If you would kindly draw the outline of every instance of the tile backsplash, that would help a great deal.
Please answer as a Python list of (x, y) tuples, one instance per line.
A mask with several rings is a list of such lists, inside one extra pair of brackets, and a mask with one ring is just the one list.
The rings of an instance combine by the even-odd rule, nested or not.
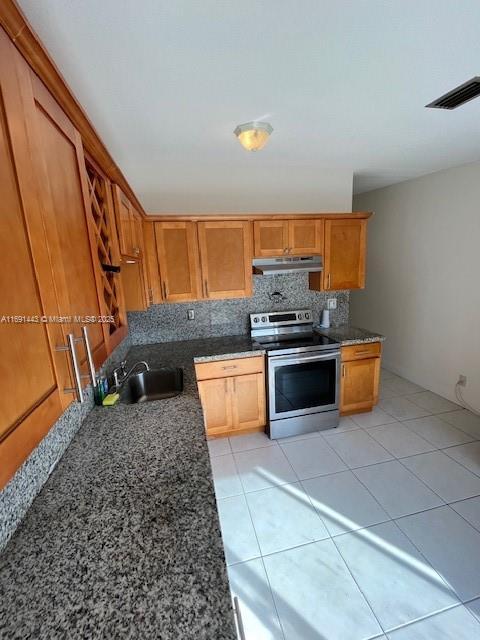
[[(249, 314), (264, 311), (278, 311), (308, 308), (314, 312), (314, 322), (318, 322), (322, 311), (326, 306), (328, 298), (337, 298), (337, 309), (330, 312), (331, 325), (339, 325), (349, 323), (349, 291), (322, 293), (308, 290), (308, 273), (301, 273), (272, 276), (253, 276), (253, 296), (249, 298), (199, 301), (176, 304), (163, 304), (151, 306), (147, 311), (137, 312), (130, 312), (128, 316), (130, 337), (132, 344), (144, 344), (188, 339), (245, 334), (249, 332)], [(195, 313), (195, 320), (188, 320), (187, 312), (191, 308)], [(272, 296), (276, 292), (282, 294), (283, 299), (278, 300), (278, 296)]]

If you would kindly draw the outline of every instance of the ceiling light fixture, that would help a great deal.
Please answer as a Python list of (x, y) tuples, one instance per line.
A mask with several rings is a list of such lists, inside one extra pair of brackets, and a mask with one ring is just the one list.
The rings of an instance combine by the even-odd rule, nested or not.
[(267, 122), (251, 122), (239, 125), (235, 128), (234, 133), (238, 138), (244, 148), (249, 151), (257, 151), (263, 148), (267, 142), (270, 135), (273, 131), (273, 127)]

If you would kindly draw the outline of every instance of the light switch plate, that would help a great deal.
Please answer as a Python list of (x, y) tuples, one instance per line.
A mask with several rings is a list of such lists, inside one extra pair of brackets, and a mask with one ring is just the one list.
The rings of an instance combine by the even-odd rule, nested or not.
[(187, 316), (188, 320), (194, 320), (195, 318), (195, 311), (193, 309), (189, 309), (187, 312)]
[(335, 298), (331, 298), (327, 300), (327, 308), (330, 310), (335, 310), (337, 307), (337, 299)]

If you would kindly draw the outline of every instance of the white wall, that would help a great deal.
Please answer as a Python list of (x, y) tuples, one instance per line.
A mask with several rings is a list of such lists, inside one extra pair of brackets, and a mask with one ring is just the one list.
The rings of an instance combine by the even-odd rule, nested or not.
[[(150, 214), (184, 213), (189, 214), (239, 213), (316, 212), (352, 212), (353, 171), (338, 169), (317, 169), (312, 166), (298, 167), (290, 167), (284, 164), (268, 164), (254, 163), (258, 158), (254, 157), (253, 162), (229, 168), (226, 174), (219, 171), (212, 171), (207, 178), (195, 170), (171, 175), (167, 185), (156, 180), (156, 191), (142, 190), (142, 203)], [(155, 167), (146, 170), (156, 171)]]
[(354, 210), (373, 210), (375, 215), (369, 224), (366, 290), (351, 293), (351, 324), (382, 332), (388, 338), (384, 346), (384, 362), (386, 367), (443, 396), (454, 399), (454, 386), (461, 372), (469, 377), (464, 396), (475, 407), (480, 408), (480, 163), (475, 163), (443, 171), (357, 196), (354, 200)]

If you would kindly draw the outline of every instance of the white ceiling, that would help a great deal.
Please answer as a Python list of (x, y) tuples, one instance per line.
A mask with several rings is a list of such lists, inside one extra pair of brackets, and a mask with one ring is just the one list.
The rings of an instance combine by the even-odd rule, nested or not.
[[(309, 206), (326, 195), (316, 192), (319, 183), (354, 173), (355, 192), (359, 193), (444, 168), (480, 159), (480, 98), (452, 112), (426, 109), (423, 105), (480, 72), (480, 1), (471, 0), (19, 0), (22, 7), (147, 210), (154, 212), (260, 209), (271, 210), (267, 204), (292, 203), (311, 191)], [(231, 133), (237, 124), (264, 117), (275, 128), (267, 147), (256, 155), (244, 151)]]

